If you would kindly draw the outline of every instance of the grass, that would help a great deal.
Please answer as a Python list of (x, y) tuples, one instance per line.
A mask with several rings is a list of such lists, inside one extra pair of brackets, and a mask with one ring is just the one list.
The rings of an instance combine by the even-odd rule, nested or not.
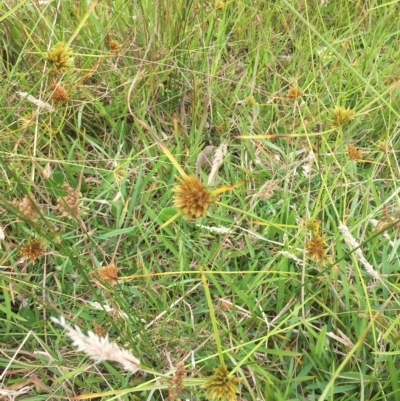
[[(150, 400), (169, 398), (204, 399), (206, 392), (203, 384), (216, 382), (213, 372), (226, 365), (242, 400), (400, 400), (399, 345), (399, 243), (400, 198), (399, 7), (396, 1), (299, 0), (222, 2), (105, 0), (90, 2), (3, 2), (0, 6), (2, 65), (0, 145), (1, 184), (0, 297), (0, 394), (6, 399), (40, 400), (61, 399)], [(176, 213), (173, 190), (182, 174), (195, 174), (198, 157), (206, 146), (227, 144), (227, 151), (214, 182), (207, 186), (208, 170), (198, 172), (208, 191), (219, 191), (206, 216), (190, 222)], [(132, 375), (115, 362), (96, 363), (74, 348), (62, 328), (49, 319), (61, 315), (86, 331), (105, 335), (137, 356), (145, 369)], [(61, 41), (75, 60), (60, 73), (47, 59), (48, 51)], [(208, 397), (221, 398), (218, 392), (207, 391)], [(341, 225), (347, 227), (353, 239), (344, 233)]]

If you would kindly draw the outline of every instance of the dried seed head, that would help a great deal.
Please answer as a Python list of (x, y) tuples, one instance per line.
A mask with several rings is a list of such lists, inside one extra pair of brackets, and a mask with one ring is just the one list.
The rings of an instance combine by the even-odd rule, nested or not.
[(333, 126), (337, 126), (338, 127), (353, 119), (355, 112), (353, 109), (349, 108), (345, 108), (338, 106), (332, 111), (332, 118), (331, 122)]
[(295, 99), (293, 100), (300, 98), (303, 94), (302, 90), (300, 88), (296, 87), (290, 87), (288, 91), (287, 96), (290, 99)]
[(109, 39), (107, 42), (107, 46), (109, 47), (110, 51), (115, 52), (116, 52), (120, 49), (121, 45), (115, 40)]
[(209, 205), (213, 200), (213, 196), (205, 188), (203, 184), (199, 182), (197, 178), (192, 176), (186, 176), (183, 178), (176, 177), (180, 183), (174, 187), (173, 192), (175, 192), (174, 199), (174, 204), (177, 209), (182, 212), (187, 220), (193, 220), (205, 216)]
[(51, 85), (50, 88), (53, 91), (51, 97), (53, 100), (61, 102), (67, 101), (69, 98), (68, 92), (66, 90), (64, 86), (60, 85)]
[(317, 261), (324, 262), (326, 259), (324, 240), (325, 239), (321, 236), (317, 235), (314, 235), (311, 239), (306, 242), (305, 247), (307, 250), (308, 255), (312, 260)]
[(57, 199), (57, 209), (64, 215), (72, 217), (72, 216), (77, 217), (80, 215), (80, 193), (78, 189), (74, 189), (70, 187), (66, 182), (61, 187), (67, 191), (67, 196), (62, 198)]
[(35, 201), (32, 196), (32, 195), (28, 196), (26, 195), (22, 200), (20, 204), (19, 203), (19, 208), (22, 214), (24, 215), (28, 218), (32, 220), (36, 220), (38, 217), (38, 206), (37, 206)]
[(93, 274), (97, 275), (98, 278), (111, 284), (115, 284), (118, 279), (118, 270), (115, 264), (110, 264), (110, 265), (95, 269), (93, 272)]
[(39, 240), (34, 240), (26, 244), (20, 246), (21, 251), (20, 254), (21, 258), (28, 259), (33, 262), (36, 259), (41, 257), (44, 253), (43, 243)]
[(226, 366), (219, 366), (215, 371), (214, 375), (208, 378), (207, 382), (204, 385), (205, 390), (207, 398), (212, 401), (236, 401), (237, 399), (236, 392), (237, 394), (237, 384), (241, 379), (234, 377), (229, 377), (228, 370)]
[(52, 49), (47, 52), (47, 59), (48, 61), (58, 73), (63, 73), (72, 68), (73, 66), (73, 59), (70, 54), (72, 53), (71, 49), (67, 48), (63, 42), (58, 42)]
[(352, 145), (348, 145), (347, 148), (347, 153), (350, 160), (358, 161), (362, 159), (362, 151), (358, 149), (354, 146)]
[(175, 375), (172, 378), (168, 387), (169, 396), (167, 400), (172, 401), (176, 399), (179, 400), (179, 398), (178, 398), (180, 394), (184, 388), (182, 384), (182, 382), (185, 376), (185, 370), (184, 365), (181, 361), (177, 366)]

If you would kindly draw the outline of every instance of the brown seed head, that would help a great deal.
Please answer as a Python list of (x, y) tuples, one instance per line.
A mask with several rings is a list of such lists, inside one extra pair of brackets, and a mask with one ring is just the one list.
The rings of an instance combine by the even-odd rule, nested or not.
[(120, 49), (121, 45), (115, 40), (110, 39), (110, 40), (107, 41), (107, 45), (112, 52), (116, 52)]
[(61, 187), (67, 191), (67, 196), (62, 198), (57, 199), (57, 209), (65, 215), (68, 216), (74, 216), (76, 217), (80, 215), (80, 193), (78, 189), (74, 189), (70, 187), (66, 182)]
[(38, 217), (38, 206), (37, 208), (36, 203), (33, 199), (31, 194), (30, 197), (26, 195), (22, 200), (19, 206), (21, 213), (25, 215), (28, 218), (32, 220), (36, 220)]
[(317, 261), (323, 262), (326, 258), (324, 240), (324, 238), (318, 235), (314, 235), (311, 239), (306, 242), (305, 247), (307, 250), (308, 255), (312, 260)]
[(303, 94), (302, 90), (300, 88), (296, 87), (290, 87), (288, 91), (287, 96), (290, 99), (295, 99), (293, 100), (300, 98)]
[(181, 212), (182, 212), (187, 220), (193, 220), (205, 216), (209, 205), (213, 200), (213, 196), (205, 188), (203, 184), (199, 182), (197, 178), (193, 176), (186, 176), (183, 178), (176, 177), (180, 183), (173, 188), (173, 192), (175, 192), (174, 201), (174, 206)]
[(98, 278), (111, 284), (115, 283), (118, 279), (118, 270), (115, 264), (110, 264), (110, 265), (99, 268), (94, 271), (94, 272), (98, 277)]
[(347, 148), (347, 153), (350, 160), (358, 161), (362, 159), (362, 151), (358, 149), (354, 146), (352, 145), (348, 145)]
[(28, 259), (33, 262), (36, 259), (42, 256), (44, 253), (43, 243), (39, 240), (34, 240), (26, 244), (20, 246), (21, 251), (20, 253), (20, 257)]
[(51, 85), (50, 88), (53, 91), (51, 97), (53, 100), (61, 102), (67, 101), (69, 98), (68, 92), (66, 90), (64, 86), (60, 85)]

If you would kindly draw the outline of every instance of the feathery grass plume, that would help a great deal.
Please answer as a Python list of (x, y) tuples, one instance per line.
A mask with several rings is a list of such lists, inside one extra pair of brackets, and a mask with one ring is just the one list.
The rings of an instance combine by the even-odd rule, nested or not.
[(65, 46), (64, 42), (58, 42), (52, 49), (47, 52), (47, 59), (57, 73), (63, 73), (72, 68), (73, 66), (73, 57), (71, 57), (72, 51)]
[(360, 262), (364, 267), (367, 272), (373, 277), (376, 279), (379, 279), (379, 275), (375, 270), (372, 265), (368, 262), (363, 254), (361, 249), (359, 247), (360, 245), (351, 234), (347, 226), (343, 225), (345, 224), (339, 224), (338, 228), (342, 234), (347, 245), (348, 245), (353, 248), (357, 248), (354, 252)]
[(309, 240), (305, 243), (305, 248), (307, 249), (307, 253), (310, 258), (315, 261), (325, 262), (326, 258), (324, 240), (323, 236), (318, 236), (320, 235), (316, 234)]
[(17, 92), (17, 95), (21, 97), (21, 98), (25, 98), (31, 103), (35, 105), (39, 108), (43, 108), (50, 112), (54, 112), (56, 110), (50, 104), (43, 101), (39, 99), (37, 99), (33, 96), (29, 94), (26, 92)]
[(187, 176), (182, 178), (176, 177), (179, 182), (180, 183), (173, 188), (174, 195), (174, 206), (181, 212), (182, 212), (186, 219), (190, 221), (198, 218), (203, 217), (207, 214), (208, 207), (213, 200), (213, 197), (211, 193), (205, 189), (204, 185), (194, 176)]
[(63, 316), (59, 318), (51, 317), (53, 322), (62, 326), (66, 331), (71, 340), (73, 345), (92, 359), (97, 362), (108, 360), (120, 363), (124, 369), (132, 373), (137, 372), (140, 368), (140, 360), (134, 356), (133, 356), (131, 352), (125, 349), (121, 348), (115, 343), (108, 340), (108, 335), (101, 337), (90, 331), (85, 335), (78, 326), (72, 326), (68, 324)]
[(237, 401), (237, 383), (240, 382), (240, 379), (235, 377), (229, 377), (229, 373), (227, 368), (224, 364), (215, 369), (214, 375), (209, 377), (204, 385), (206, 396), (209, 400), (214, 401)]
[(358, 149), (354, 146), (352, 145), (348, 145), (346, 151), (347, 149), (347, 153), (350, 160), (359, 161), (361, 160), (362, 156), (362, 151)]
[(20, 255), (22, 259), (28, 259), (32, 262), (37, 259), (44, 255), (44, 249), (42, 241), (38, 240), (32, 240), (32, 241), (26, 244), (21, 245), (20, 248)]
[(212, 184), (217, 176), (219, 168), (222, 164), (225, 156), (227, 152), (227, 145), (226, 143), (222, 143), (215, 151), (215, 153), (212, 159), (212, 163), (210, 175), (209, 175), (207, 183), (208, 185)]
[(355, 113), (354, 109), (349, 108), (345, 108), (338, 106), (333, 109), (332, 114), (331, 124), (334, 126), (338, 127), (346, 123), (352, 119)]
[(296, 87), (291, 87), (288, 89), (287, 98), (295, 100), (299, 98), (303, 95), (303, 93), (301, 89), (295, 86)]

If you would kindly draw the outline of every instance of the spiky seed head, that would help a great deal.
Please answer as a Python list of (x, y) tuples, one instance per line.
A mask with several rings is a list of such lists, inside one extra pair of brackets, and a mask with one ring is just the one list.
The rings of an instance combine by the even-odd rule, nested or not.
[(358, 161), (362, 159), (362, 152), (359, 148), (358, 150), (354, 145), (348, 145), (347, 148), (347, 153), (350, 160)]
[(313, 260), (317, 262), (319, 261), (323, 263), (326, 259), (325, 246), (324, 241), (324, 237), (316, 234), (311, 239), (306, 242), (305, 247), (307, 250), (308, 256)]
[(53, 91), (51, 97), (51, 98), (56, 101), (61, 102), (67, 101), (69, 98), (68, 92), (67, 91), (64, 86), (60, 85), (51, 85), (49, 89)]
[(215, 369), (214, 375), (208, 378), (208, 379), (204, 385), (206, 396), (209, 400), (214, 401), (237, 401), (237, 384), (241, 379), (234, 377), (229, 377), (229, 373), (226, 366), (220, 366)]
[(290, 99), (295, 99), (293, 100), (300, 98), (303, 94), (303, 93), (301, 89), (295, 86), (294, 87), (290, 87), (288, 91), (287, 96)]
[(24, 258), (28, 259), (33, 262), (35, 260), (39, 258), (44, 254), (44, 250), (43, 243), (39, 240), (36, 239), (26, 244), (21, 245), (20, 247), (21, 251), (20, 254), (22, 258)]
[(332, 111), (332, 119), (331, 121), (332, 125), (338, 127), (344, 124), (353, 119), (355, 112), (354, 110), (350, 108), (346, 108), (338, 106)]
[(58, 42), (52, 49), (47, 52), (47, 59), (48, 61), (58, 73), (64, 73), (73, 66), (73, 57), (71, 57), (71, 53), (72, 53), (71, 49), (67, 48), (63, 42)]
[(174, 194), (174, 206), (184, 215), (187, 220), (194, 220), (198, 218), (203, 217), (207, 214), (209, 204), (213, 201), (213, 197), (211, 193), (205, 189), (204, 185), (194, 176), (185, 176), (184, 178), (176, 177), (179, 182), (173, 189)]

